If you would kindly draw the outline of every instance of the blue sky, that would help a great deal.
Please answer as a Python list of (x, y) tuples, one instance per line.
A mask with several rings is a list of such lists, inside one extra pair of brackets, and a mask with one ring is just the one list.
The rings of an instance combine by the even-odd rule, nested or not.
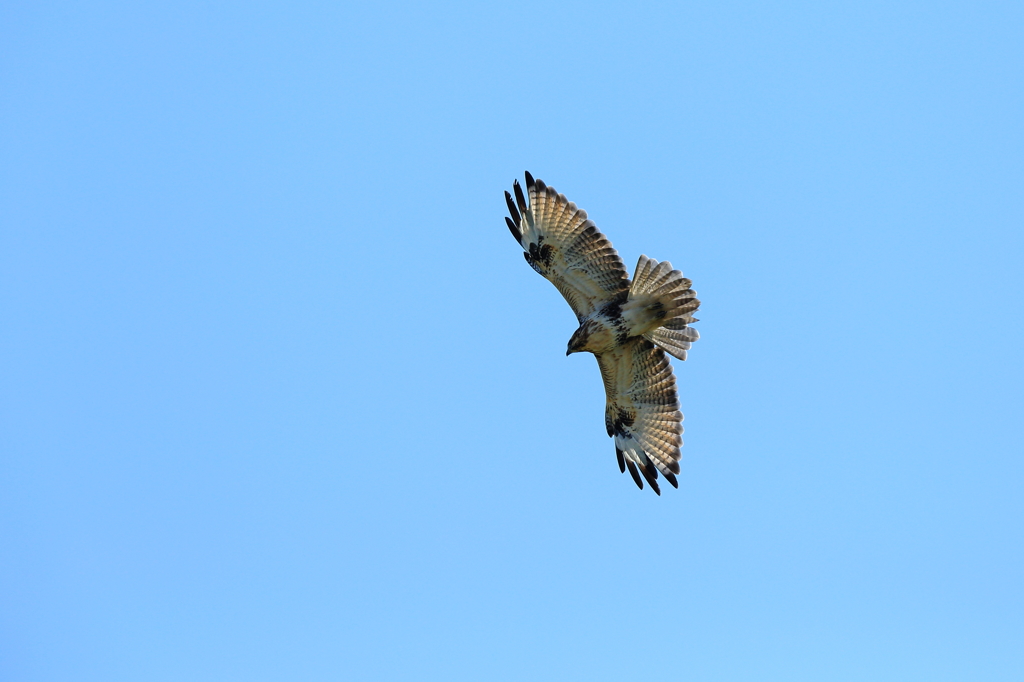
[[(1020, 270), (1024, 253), (1024, 10), (1016, 3), (646, 3), (308, 4), (7, 3), (0, 12), (0, 446), (0, 677), (6, 680), (962, 680), (1024, 677), (1024, 465), (1018, 423), (1022, 401)], [(557, 291), (528, 267), (504, 225), (503, 191), (527, 169), (585, 208), (632, 268), (640, 254), (670, 261), (692, 278), (702, 301), (699, 344), (675, 367), (687, 429), (679, 487), (656, 497), (619, 473), (603, 424), (604, 395), (595, 362), (563, 353), (576, 321)]]

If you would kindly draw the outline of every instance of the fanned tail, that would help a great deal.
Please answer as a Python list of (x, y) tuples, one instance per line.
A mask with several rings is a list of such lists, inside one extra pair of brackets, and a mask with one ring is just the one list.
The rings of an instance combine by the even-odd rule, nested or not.
[(681, 361), (686, 359), (687, 351), (699, 337), (699, 332), (688, 326), (698, 320), (692, 316), (701, 304), (691, 286), (691, 281), (683, 276), (682, 272), (673, 269), (669, 261), (658, 262), (641, 254), (638, 261), (628, 298), (642, 304), (645, 310), (652, 311), (656, 318), (641, 335)]

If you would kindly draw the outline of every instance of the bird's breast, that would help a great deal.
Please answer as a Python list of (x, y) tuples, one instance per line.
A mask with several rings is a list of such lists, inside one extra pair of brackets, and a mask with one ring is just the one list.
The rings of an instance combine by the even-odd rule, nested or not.
[(618, 334), (614, 325), (607, 319), (600, 316), (593, 318), (589, 327), (589, 333), (586, 344), (583, 350), (595, 353), (600, 353), (605, 352), (618, 345)]

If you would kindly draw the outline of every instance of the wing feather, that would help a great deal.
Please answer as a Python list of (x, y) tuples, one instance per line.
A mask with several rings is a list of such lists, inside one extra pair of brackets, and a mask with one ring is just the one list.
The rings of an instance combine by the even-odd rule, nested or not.
[(550, 187), (526, 173), (528, 200), (517, 180), (513, 186), (514, 195), (504, 192), (511, 218), (507, 219), (510, 230), (525, 251), (525, 258), (536, 271), (553, 283), (569, 304), (580, 321), (606, 302), (627, 293), (630, 282), (623, 262), (609, 241), (587, 217), (587, 213)]
[(616, 453), (622, 470), (623, 462), (640, 488), (644, 479), (660, 494), (655, 481), (659, 470), (674, 487), (678, 487), (675, 474), (679, 473), (679, 465), (683, 415), (680, 411), (675, 379), (669, 361), (664, 352), (646, 339), (638, 337), (597, 357), (606, 392), (606, 428), (615, 441)]

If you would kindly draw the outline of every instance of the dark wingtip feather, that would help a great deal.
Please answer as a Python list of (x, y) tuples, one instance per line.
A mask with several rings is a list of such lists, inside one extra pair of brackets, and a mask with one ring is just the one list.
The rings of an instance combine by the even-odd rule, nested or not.
[(522, 245), (522, 235), (516, 225), (510, 217), (505, 217), (506, 223), (515, 239)]
[(535, 181), (532, 175), (529, 171), (525, 171), (525, 177), (526, 183), (528, 188), (533, 188)]
[(520, 213), (525, 214), (527, 213), (527, 203), (521, 186), (516, 180), (513, 186), (517, 203)]
[(623, 452), (616, 446), (616, 455), (620, 473), (624, 473), (626, 468), (625, 463)]
[(504, 193), (509, 211), (512, 219), (516, 225), (521, 224), (522, 220), (521, 216), (512, 198), (511, 194), (506, 190)]
[(675, 488), (678, 489), (678, 484), (677, 479), (675, 475), (671, 473), (663, 473), (663, 475), (668, 482)]
[(627, 460), (626, 463), (630, 473), (632, 477), (638, 488), (642, 490), (644, 486), (641, 478), (636, 466), (632, 460)]
[(656, 467), (652, 464), (648, 466), (641, 465), (640, 470), (643, 476), (656, 494), (660, 496), (660, 489), (656, 479), (658, 474)]

